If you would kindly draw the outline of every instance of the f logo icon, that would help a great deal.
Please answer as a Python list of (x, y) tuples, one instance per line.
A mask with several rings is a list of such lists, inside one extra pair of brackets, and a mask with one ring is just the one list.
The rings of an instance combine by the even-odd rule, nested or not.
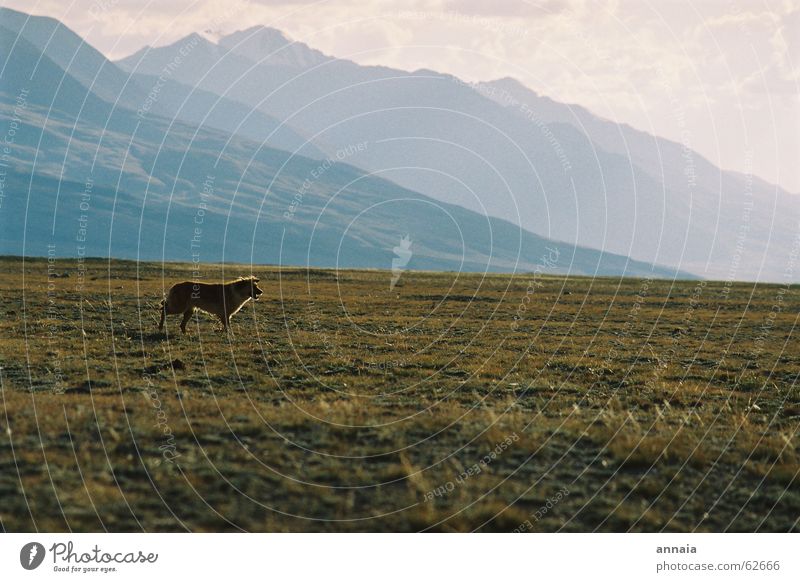
[(43, 545), (37, 542), (30, 542), (23, 546), (20, 552), (20, 562), (23, 568), (27, 570), (33, 570), (40, 566), (44, 559), (45, 555), (45, 549)]

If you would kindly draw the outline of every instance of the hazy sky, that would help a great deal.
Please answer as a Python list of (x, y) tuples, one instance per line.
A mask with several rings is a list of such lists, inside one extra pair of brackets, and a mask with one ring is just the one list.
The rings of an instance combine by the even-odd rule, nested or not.
[(800, 187), (800, 0), (609, 1), (557, 0), (339, 0), (310, 2), (303, 0), (162, 0), (155, 2), (124, 0), (13, 0), (2, 4), (25, 11), (59, 18), (113, 60), (128, 55), (144, 45), (165, 45), (191, 32), (211, 29), (225, 33), (259, 24), (273, 26), (325, 53), (367, 64), (382, 64), (408, 70), (427, 68), (450, 73), (472, 82), (512, 75), (540, 93), (561, 101), (580, 104), (603, 116), (685, 143), (725, 169), (746, 170), (797, 193)]

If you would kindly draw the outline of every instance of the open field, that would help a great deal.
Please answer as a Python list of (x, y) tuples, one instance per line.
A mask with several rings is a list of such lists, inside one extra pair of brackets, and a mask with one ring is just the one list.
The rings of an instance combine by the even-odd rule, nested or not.
[[(798, 531), (800, 527), (800, 330), (800, 289), (796, 286), (549, 277), (531, 274), (511, 276), (406, 272), (390, 292), (390, 272), (252, 268), (265, 294), (233, 318), (233, 336), (225, 336), (215, 320), (200, 314), (181, 337), (178, 316), (169, 317), (167, 334), (157, 333), (157, 304), (166, 286), (192, 277), (193, 265), (56, 260), (48, 273), (47, 260), (0, 259), (0, 382), (0, 524), (4, 530), (218, 531), (223, 530), (278, 531), (512, 531)], [(204, 281), (220, 280), (221, 266), (200, 265)], [(224, 279), (250, 274), (250, 266), (226, 265)]]

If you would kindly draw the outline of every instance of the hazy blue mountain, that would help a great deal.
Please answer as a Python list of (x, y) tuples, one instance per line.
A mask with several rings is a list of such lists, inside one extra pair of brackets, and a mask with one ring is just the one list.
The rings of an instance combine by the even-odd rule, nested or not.
[[(797, 237), (800, 230), (800, 196), (788, 192), (755, 176), (720, 169), (701, 155), (680, 143), (657, 137), (624, 124), (618, 124), (594, 115), (583, 107), (558, 103), (529, 89), (514, 79), (505, 78), (480, 85), (477, 90), (523, 117), (526, 110), (534, 111), (545, 123), (570, 124), (604, 150), (632, 159), (635, 173), (653, 176), (664, 187), (659, 191), (646, 191), (637, 199), (654, 206), (660, 205), (665, 196), (669, 196), (671, 202), (683, 201), (683, 207), (673, 204), (672, 210), (684, 210), (665, 214), (664, 230), (680, 228), (680, 222), (706, 224), (714, 235), (712, 260), (729, 271), (718, 272), (718, 276), (726, 276), (733, 270), (735, 277), (755, 279), (764, 261), (762, 279), (783, 281), (785, 268), (790, 267), (792, 249), (797, 247)], [(714, 266), (695, 261), (690, 266), (686, 260), (684, 266), (704, 275), (715, 272)], [(793, 280), (800, 280), (797, 274)]]
[(265, 61), (274, 66), (285, 66), (295, 68), (310, 68), (333, 59), (302, 43), (294, 43), (281, 32), (275, 29), (261, 26), (255, 26), (246, 30), (235, 32), (219, 39), (218, 46), (251, 61)]
[[(4, 157), (3, 197), (0, 212), (0, 254), (45, 255), (51, 252), (60, 257), (99, 256), (196, 261), (226, 261), (323, 266), (390, 268), (399, 242), (406, 236), (412, 240), (409, 268), (482, 271), (541, 271), (580, 274), (673, 276), (673, 270), (655, 267), (620, 256), (556, 242), (524, 231), (509, 222), (445, 204), (344, 163), (355, 162), (371, 147), (367, 143), (341, 152), (343, 159), (317, 160), (268, 147), (239, 136), (154, 115), (140, 116), (133, 110), (109, 103), (67, 72), (31, 42), (6, 30), (0, 37), (0, 57), (5, 64), (0, 77), (0, 113), (5, 133), (14, 130), (9, 154)], [(70, 66), (86, 71), (78, 53)]]
[[(182, 64), (171, 56), (168, 69), (161, 68), (150, 75), (132, 75), (116, 66), (74, 32), (57, 20), (49, 17), (32, 16), (6, 8), (0, 8), (0, 25), (11, 46), (26, 40), (87, 89), (94, 95), (117, 106), (137, 111), (142, 115), (157, 115), (231, 133), (237, 133), (276, 148), (299, 152), (309, 156), (323, 158), (324, 154), (287, 125), (281, 125), (276, 119), (247, 105), (180, 83), (172, 72)], [(178, 49), (188, 53), (197, 48), (195, 42), (205, 41), (198, 35), (193, 35)], [(50, 80), (55, 90), (62, 77), (54, 77)]]
[[(355, 163), (368, 170), (386, 170), (393, 181), (442, 201), (511, 221), (543, 236), (627, 255), (640, 260), (679, 266), (709, 278), (783, 280), (800, 217), (800, 199), (776, 187), (754, 178), (720, 170), (697, 153), (671, 142), (596, 117), (584, 109), (564, 105), (540, 96), (509, 79), (472, 87), (454, 77), (426, 70), (408, 72), (382, 67), (367, 67), (328, 57), (267, 27), (255, 27), (212, 42), (206, 38), (186, 59), (193, 64), (174, 73), (184, 83), (238, 100), (290, 124), (329, 153), (353, 143), (368, 142), (371, 146)], [(183, 39), (166, 47), (146, 48), (117, 63), (123, 68), (151, 74), (166, 65), (187, 41)]]

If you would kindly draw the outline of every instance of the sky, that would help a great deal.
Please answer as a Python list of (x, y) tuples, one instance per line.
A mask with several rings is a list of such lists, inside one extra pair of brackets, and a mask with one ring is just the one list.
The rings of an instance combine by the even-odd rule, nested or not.
[(750, 172), (797, 194), (800, 188), (800, 0), (664, 0), (613, 0), (602, 2), (583, 0), (313, 0), (10, 0), (2, 4), (29, 13), (57, 17), (112, 60), (127, 56), (145, 45), (158, 46), (171, 43), (192, 32), (228, 33), (260, 24), (276, 28), (324, 53), (364, 64), (379, 64), (412, 71), (422, 68), (449, 73), (471, 82), (512, 76), (539, 93), (559, 101), (581, 105), (601, 116), (687, 145), (724, 169)]

